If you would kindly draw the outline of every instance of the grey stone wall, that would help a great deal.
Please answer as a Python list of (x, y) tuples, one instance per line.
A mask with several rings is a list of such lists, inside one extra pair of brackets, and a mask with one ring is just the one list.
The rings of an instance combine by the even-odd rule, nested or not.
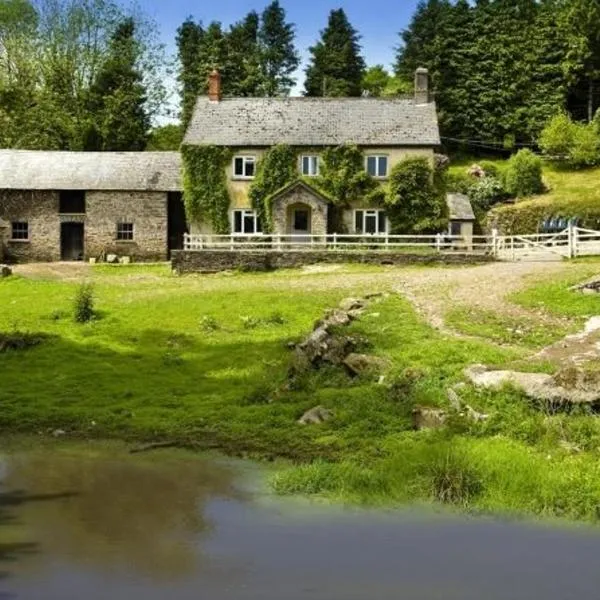
[[(57, 192), (49, 191), (34, 191), (0, 190), (0, 219), (7, 221), (9, 228), (5, 245), (6, 259), (15, 262), (40, 261), (52, 261), (60, 259), (60, 230), (58, 210), (59, 206)], [(29, 225), (29, 241), (13, 241), (9, 240), (11, 234), (10, 225), (12, 221), (27, 221)]]
[(251, 271), (264, 271), (281, 268), (291, 268), (320, 263), (354, 263), (388, 265), (419, 264), (475, 264), (494, 261), (493, 257), (468, 253), (434, 254), (429, 255), (386, 252), (370, 252), (332, 251), (328, 250), (318, 251), (242, 252), (216, 250), (194, 251), (176, 251), (172, 253), (172, 268), (178, 273), (209, 273), (235, 269)]
[[(52, 191), (26, 191), (0, 190), (0, 219), (6, 221), (9, 226), (5, 243), (5, 259), (13, 262), (58, 261), (61, 255), (61, 221), (78, 221), (84, 223), (84, 245), (86, 258), (99, 257), (104, 253), (112, 253), (122, 256), (129, 256), (136, 260), (166, 260), (168, 252), (167, 207), (167, 192), (102, 192), (94, 191), (86, 193), (86, 215), (76, 218), (59, 215), (59, 193)], [(27, 221), (29, 225), (29, 241), (10, 241), (10, 225), (12, 221)], [(134, 223), (134, 241), (126, 242), (116, 241), (117, 225), (119, 221)]]
[(290, 210), (294, 205), (303, 204), (311, 208), (311, 235), (326, 235), (327, 231), (327, 216), (328, 208), (327, 204), (312, 194), (304, 187), (299, 186), (293, 188), (286, 194), (276, 199), (273, 205), (273, 227), (274, 233), (281, 234), (287, 234), (291, 233)]
[[(167, 192), (102, 192), (94, 191), (86, 193), (85, 244), (86, 257), (99, 257), (104, 253), (131, 257), (135, 260), (166, 260), (168, 251), (167, 208)], [(116, 241), (117, 222), (134, 223), (134, 241)]]

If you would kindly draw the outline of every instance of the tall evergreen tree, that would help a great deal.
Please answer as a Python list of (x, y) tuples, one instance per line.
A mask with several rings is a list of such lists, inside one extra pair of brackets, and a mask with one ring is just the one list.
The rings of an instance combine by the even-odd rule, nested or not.
[(178, 29), (176, 40), (180, 65), (178, 80), (180, 85), (181, 103), (181, 119), (185, 128), (189, 124), (197, 97), (203, 92), (205, 83), (200, 74), (197, 62), (204, 34), (201, 23), (197, 23), (189, 16)]
[(266, 7), (262, 14), (259, 34), (260, 56), (260, 61), (263, 80), (262, 85), (262, 96), (276, 96), (288, 94), (296, 81), (291, 76), (299, 64), (299, 57), (294, 46), (294, 25), (286, 22), (286, 15), (278, 0), (274, 0), (271, 4)]
[(230, 95), (245, 97), (258, 95), (262, 80), (262, 76), (260, 64), (259, 35), (260, 16), (253, 10), (240, 22), (233, 25), (227, 35), (227, 58), (226, 75), (230, 80), (227, 84), (227, 90)]
[(306, 70), (305, 95), (310, 96), (360, 96), (362, 92), (362, 82), (365, 69), (365, 62), (361, 54), (360, 37), (357, 31), (351, 25), (343, 9), (331, 11), (326, 29), (321, 32), (321, 39), (309, 49), (311, 54), (311, 63)]
[(135, 66), (141, 50), (135, 38), (135, 22), (129, 18), (119, 24), (111, 40), (108, 55), (95, 78), (89, 94), (89, 108), (93, 122), (85, 149), (107, 151), (144, 150), (147, 144), (150, 127), (150, 119), (145, 108), (147, 97), (142, 75)]

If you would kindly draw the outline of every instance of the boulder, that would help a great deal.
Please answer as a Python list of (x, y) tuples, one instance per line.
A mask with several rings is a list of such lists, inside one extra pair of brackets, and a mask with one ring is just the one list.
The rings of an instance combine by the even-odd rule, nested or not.
[(119, 262), (119, 258), (117, 255), (113, 254), (107, 254), (106, 257), (106, 262), (110, 264), (118, 264)]
[(366, 305), (366, 301), (361, 299), (353, 298), (347, 298), (342, 300), (339, 304), (339, 308), (343, 311), (348, 312), (363, 309)]
[(131, 257), (127, 256), (124, 256), (119, 259), (120, 264), (128, 265), (131, 264)]
[(333, 417), (333, 412), (328, 409), (322, 406), (318, 406), (311, 409), (304, 414), (298, 421), (299, 424), (303, 425), (320, 424), (329, 420)]
[(464, 373), (468, 380), (477, 387), (488, 389), (498, 390), (507, 385), (512, 386), (523, 391), (526, 396), (535, 400), (573, 404), (593, 404), (600, 401), (600, 389), (579, 389), (573, 386), (566, 387), (552, 375), (541, 373), (527, 373), (504, 370), (488, 370), (484, 365), (475, 365), (466, 369)]
[(412, 412), (414, 430), (438, 429), (442, 428), (446, 425), (447, 419), (447, 413), (443, 409), (428, 407), (416, 406)]
[(373, 374), (376, 375), (381, 375), (381, 372), (387, 369), (388, 363), (382, 358), (375, 356), (363, 354), (351, 353), (344, 359), (343, 364), (347, 368), (351, 375), (357, 376)]
[(3, 278), (8, 277), (12, 275), (12, 270), (8, 265), (0, 264), (0, 278)]

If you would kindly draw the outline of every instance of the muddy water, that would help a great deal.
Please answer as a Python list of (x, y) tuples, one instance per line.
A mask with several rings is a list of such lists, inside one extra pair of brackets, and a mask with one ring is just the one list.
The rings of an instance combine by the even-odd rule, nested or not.
[(406, 512), (371, 512), (283, 502), (259, 492), (246, 468), (176, 453), (161, 453), (133, 457), (122, 452), (57, 451), (4, 455), (0, 476), (0, 599), (45, 600), (200, 600), (390, 599), (417, 600), (597, 599), (600, 594), (600, 530), (564, 529)]

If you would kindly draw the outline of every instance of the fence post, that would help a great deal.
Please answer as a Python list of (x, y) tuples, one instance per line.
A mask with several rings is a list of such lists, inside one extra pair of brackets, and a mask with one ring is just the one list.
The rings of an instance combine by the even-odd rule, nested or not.
[(436, 235), (436, 243), (435, 241), (436, 246), (436, 250), (437, 252), (441, 252), (442, 242), (442, 235), (443, 234), (439, 233), (437, 234)]
[(498, 229), (493, 227), (492, 232), (492, 255), (496, 258), (498, 258)]
[(577, 257), (578, 253), (578, 228), (574, 226), (573, 222), (570, 220), (568, 229), (569, 249), (569, 258), (573, 258)]
[(337, 234), (335, 231), (333, 234), (333, 249), (336, 250), (337, 250)]

